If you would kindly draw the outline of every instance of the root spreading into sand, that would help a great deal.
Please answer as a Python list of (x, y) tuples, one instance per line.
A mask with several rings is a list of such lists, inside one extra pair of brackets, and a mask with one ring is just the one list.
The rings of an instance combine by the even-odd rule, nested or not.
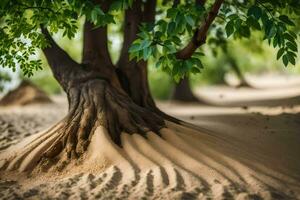
[[(172, 108), (171, 113), (184, 119), (192, 121), (205, 128), (201, 129), (187, 123), (176, 124), (165, 120), (166, 127), (160, 130), (160, 136), (152, 132), (148, 132), (144, 137), (138, 134), (130, 134), (123, 132), (121, 136), (121, 148), (112, 141), (106, 128), (99, 124), (93, 131), (86, 152), (78, 158), (66, 159), (66, 152), (60, 153), (57, 159), (34, 168), (37, 162), (41, 162), (41, 153), (60, 137), (58, 130), (62, 123), (46, 131), (33, 133), (51, 125), (67, 112), (66, 105), (56, 104), (44, 105), (42, 111), (40, 106), (29, 106), (16, 109), (1, 109), (0, 114), (0, 129), (2, 133), (0, 140), (0, 157), (2, 170), (0, 174), (0, 196), (7, 199), (56, 199), (208, 199), (300, 199), (300, 164), (299, 131), (300, 107), (295, 107), (287, 109), (277, 108), (253, 108), (246, 110), (242, 108), (217, 108), (205, 107), (198, 110), (196, 106), (182, 108), (178, 105)], [(168, 110), (168, 106), (160, 105), (163, 110)], [(195, 117), (190, 118), (191, 114)]]
[[(137, 134), (122, 133), (121, 138), (123, 149), (113, 143), (104, 127), (100, 126), (95, 130), (87, 151), (81, 159), (72, 161), (60, 172), (56, 165), (43, 175), (37, 169), (31, 173), (32, 179), (25, 179), (23, 188), (28, 196), (38, 193), (41, 197), (62, 198), (66, 195), (72, 198), (84, 198), (84, 194), (91, 198), (113, 199), (117, 197), (121, 199), (139, 199), (143, 198), (158, 199), (210, 199), (299, 199), (299, 177), (293, 177), (264, 167), (257, 162), (263, 155), (258, 155), (258, 150), (248, 151), (244, 149), (240, 149), (224, 137), (202, 132), (170, 122), (166, 122), (168, 126), (160, 131), (161, 137), (152, 132), (147, 132), (147, 139)], [(1, 154), (2, 158), (2, 168), (6, 164), (2, 157), (9, 158), (10, 162), (6, 167), (8, 170), (17, 169), (21, 172), (29, 168), (40, 159), (40, 152), (47, 148), (58, 136), (55, 132), (59, 124), (51, 130), (34, 135), (17, 145), (11, 147)], [(16, 188), (12, 194), (2, 194), (6, 196), (17, 195)], [(254, 165), (248, 165), (249, 161)], [(15, 182), (8, 182), (14, 185)]]

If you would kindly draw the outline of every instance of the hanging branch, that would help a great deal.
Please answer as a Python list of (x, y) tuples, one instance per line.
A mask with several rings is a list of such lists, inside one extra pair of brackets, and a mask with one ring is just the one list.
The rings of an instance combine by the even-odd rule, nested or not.
[(77, 71), (76, 69), (80, 69), (79, 64), (74, 61), (63, 49), (58, 46), (56, 42), (55, 42), (46, 28), (43, 27), (41, 28), (42, 32), (48, 41), (50, 46), (46, 46), (48, 47), (42, 49), (47, 59), (49, 65), (55, 77), (60, 83), (62, 86), (64, 90), (66, 90), (69, 82)]

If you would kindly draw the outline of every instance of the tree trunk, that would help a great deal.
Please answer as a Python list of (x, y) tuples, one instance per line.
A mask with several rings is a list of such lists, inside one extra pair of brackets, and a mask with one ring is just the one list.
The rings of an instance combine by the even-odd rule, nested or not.
[[(167, 125), (172, 122), (202, 131), (207, 131), (183, 122), (165, 114), (156, 107), (149, 91), (147, 76), (147, 62), (141, 62), (129, 61), (128, 49), (133, 40), (137, 37), (138, 27), (141, 22), (153, 22), (156, 5), (156, 1), (148, 1), (136, 0), (131, 8), (125, 12), (124, 42), (120, 58), (117, 64), (118, 71), (111, 61), (107, 46), (107, 27), (94, 28), (92, 24), (86, 22), (84, 29), (83, 61), (81, 65), (77, 63), (62, 49), (57, 45), (46, 29), (42, 27), (42, 32), (51, 44), (43, 50), (54, 76), (68, 96), (69, 111), (66, 117), (55, 126), (16, 146), (0, 156), (0, 168), (23, 171), (31, 171), (35, 169), (47, 170), (52, 167), (62, 169), (73, 160), (79, 158), (84, 159), (88, 156), (86, 152), (91, 142), (94, 148), (100, 143), (93, 135), (100, 135), (98, 130), (102, 130), (101, 134), (107, 136), (111, 142), (121, 146), (121, 134), (138, 134), (143, 136), (150, 133), (160, 134), (161, 129), (165, 127), (179, 131), (183, 130), (179, 126)], [(211, 11), (206, 22), (200, 32), (200, 37), (206, 32), (216, 13)], [(96, 0), (104, 11), (109, 8), (110, 1)], [(223, 0), (218, 0), (213, 10), (219, 7), (219, 3)]]
[[(128, 52), (129, 48), (133, 41), (137, 38), (137, 34), (139, 31), (139, 25), (144, 22), (150, 23), (154, 21), (155, 13), (156, 1), (148, 1), (144, 3), (142, 0), (137, 0), (134, 4), (131, 9), (127, 10), (125, 14), (124, 29), (124, 40), (120, 58), (117, 64), (117, 73), (122, 87), (135, 103), (140, 106), (148, 108), (152, 110), (158, 110), (152, 97), (150, 91), (148, 83), (147, 65), (147, 61), (141, 61), (137, 62), (133, 60), (130, 61)], [(142, 7), (145, 9), (142, 11)]]
[(185, 102), (200, 102), (200, 100), (196, 97), (195, 96), (192, 91), (189, 82), (189, 80), (186, 76), (185, 78), (181, 80), (178, 84), (176, 84), (174, 92), (172, 98), (174, 100)]
[(229, 56), (229, 63), (231, 68), (238, 78), (240, 82), (237, 86), (238, 87), (252, 87), (248, 82), (238, 66), (236, 62), (233, 58)]
[[(35, 169), (40, 170), (48, 170), (52, 165), (56, 168), (62, 168), (73, 159), (81, 157), (85, 153), (94, 133), (97, 128), (102, 127), (101, 129), (106, 130), (112, 141), (121, 147), (121, 133), (138, 134), (144, 136), (149, 132), (153, 132), (159, 134), (159, 130), (165, 127), (164, 114), (160, 112), (154, 112), (146, 106), (142, 106), (135, 103), (131, 97), (132, 93), (126, 93), (122, 88), (115, 70), (114, 66), (110, 65), (109, 59), (99, 59), (97, 55), (97, 43), (88, 43), (91, 45), (85, 45), (85, 49), (83, 58), (84, 64), (79, 64), (72, 60), (54, 41), (46, 29), (42, 29), (42, 31), (50, 42), (50, 47), (43, 49), (45, 55), (52, 70), (54, 76), (58, 81), (68, 96), (69, 107), (69, 111), (66, 117), (59, 123), (49, 130), (45, 132), (22, 147), (21, 151), (13, 151), (12, 154), (6, 154), (4, 162), (0, 168), (5, 168), (11, 170), (17, 169), (21, 171), (31, 170)], [(86, 25), (85, 32), (85, 36), (96, 37), (95, 31), (102, 32), (101, 28), (95, 29), (91, 29)], [(140, 74), (135, 74), (136, 78), (130, 80), (137, 80), (136, 85), (148, 79)], [(146, 75), (146, 66), (143, 66), (142, 70), (138, 71)]]

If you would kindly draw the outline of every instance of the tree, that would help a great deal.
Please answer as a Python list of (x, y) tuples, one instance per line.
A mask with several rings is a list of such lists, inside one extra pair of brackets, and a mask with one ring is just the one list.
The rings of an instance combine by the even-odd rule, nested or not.
[(236, 61), (232, 56), (227, 54), (228, 57), (227, 57), (229, 65), (234, 73), (235, 73), (240, 82), (239, 83), (237, 86), (238, 87), (252, 87), (248, 82), (245, 77), (241, 70), (240, 69)]
[[(214, 33), (218, 29), (223, 29), (229, 37), (233, 34), (235, 38), (250, 37), (251, 31), (258, 30), (263, 32), (266, 40), (275, 47), (279, 47), (278, 58), (282, 57), (284, 64), (290, 63), (294, 64), (297, 50), (296, 35), (290, 27), (294, 26), (293, 18), (298, 16), (300, 4), (296, 0), (256, 1), (233, 1), (217, 0), (213, 1), (197, 0), (195, 6), (195, 1), (167, 1), (117, 0), (111, 1), (97, 0), (93, 1), (79, 0), (61, 0), (47, 1), (33, 0), (25, 2), (19, 0), (9, 1), (1, 1), (1, 18), (0, 65), (14, 69), (19, 65), (25, 75), (32, 76), (34, 70), (41, 69), (41, 62), (33, 57), (36, 49), (42, 49), (52, 70), (54, 76), (67, 94), (69, 103), (69, 113), (61, 122), (32, 141), (22, 150), (8, 159), (3, 166), (10, 169), (31, 170), (37, 166), (46, 166), (50, 163), (64, 163), (84, 155), (95, 131), (100, 129), (107, 133), (115, 144), (122, 146), (121, 139), (121, 133), (145, 135), (149, 130), (159, 135), (161, 129), (168, 126), (169, 121), (184, 126), (192, 126), (167, 115), (159, 110), (156, 106), (149, 91), (147, 79), (147, 60), (151, 58), (156, 60), (156, 66), (162, 68), (169, 73), (178, 81), (189, 73), (199, 73), (202, 67), (201, 58), (204, 54), (198, 48), (205, 44), (207, 36)], [(83, 30), (84, 34), (83, 54), (82, 63), (75, 62), (54, 40), (51, 35), (61, 30), (64, 36), (72, 38), (78, 29), (76, 22), (82, 15), (86, 20)], [(107, 25), (114, 23), (114, 16), (115, 12), (124, 12), (123, 28), (124, 40), (120, 58), (116, 64), (111, 61), (108, 49)], [(159, 16), (155, 22), (155, 15)]]

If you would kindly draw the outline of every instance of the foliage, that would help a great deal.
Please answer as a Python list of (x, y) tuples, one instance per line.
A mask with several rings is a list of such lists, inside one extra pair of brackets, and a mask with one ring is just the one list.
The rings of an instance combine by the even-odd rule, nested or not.
[[(298, 38), (297, 33), (293, 28), (295, 19), (299, 19), (300, 9), (300, 2), (295, 0), (275, 1), (270, 1), (266, 0), (262, 1), (225, 1), (219, 13), (219, 19), (215, 21), (209, 33), (210, 40), (208, 44), (214, 44), (218, 47), (225, 48), (228, 38), (233, 35), (234, 39), (246, 38), (250, 38), (252, 32), (259, 31), (264, 34), (264, 40), (267, 40), (269, 44), (278, 49), (277, 59), (281, 58), (286, 67), (289, 63), (296, 65), (296, 58), (298, 50), (297, 43)], [(175, 53), (181, 45), (180, 41), (182, 41), (181, 35), (185, 36), (187, 33), (191, 38), (193, 31), (193, 27), (191, 31), (191, 25), (196, 24), (202, 16), (207, 14), (211, 10), (199, 7), (197, 11), (198, 15), (194, 15), (196, 7), (192, 7), (187, 3), (185, 12), (180, 12), (184, 6), (180, 5), (167, 9), (165, 17), (157, 21), (154, 25), (147, 29), (145, 25), (141, 28), (141, 33), (138, 38), (133, 44), (130, 50), (132, 57), (145, 60), (152, 56), (158, 60), (157, 66), (162, 66), (163, 69), (171, 74), (176, 78), (181, 77), (189, 72), (200, 72), (200, 70), (196, 70), (191, 66), (198, 66), (198, 69), (202, 68), (201, 58), (197, 56), (196, 59), (180, 60), (176, 59)], [(192, 16), (195, 20), (191, 23), (188, 16)]]
[[(15, 70), (19, 65), (25, 75), (32, 76), (34, 71), (42, 69), (42, 64), (36, 55), (37, 50), (48, 46), (47, 40), (40, 31), (40, 27), (47, 27), (51, 34), (61, 31), (63, 36), (72, 39), (78, 30), (78, 21), (82, 17), (89, 21), (94, 23), (96, 27), (121, 22), (120, 20), (115, 20), (115, 16), (134, 5), (134, 0), (114, 0), (107, 11), (102, 10), (101, 6), (86, 0), (54, 0), (50, 1), (34, 0), (23, 1), (19, 0), (1, 0), (0, 5), (0, 65)], [(228, 40), (244, 38), (250, 38), (253, 32), (260, 32), (265, 40), (273, 47), (277, 49), (277, 59), (281, 59), (285, 66), (291, 64), (295, 65), (298, 48), (297, 41), (299, 37), (295, 25), (300, 15), (300, 2), (296, 0), (253, 0), (247, 1), (225, 0), (222, 5), (217, 18), (213, 22), (208, 33), (208, 45), (225, 48)], [(154, 24), (141, 24), (139, 36), (133, 43), (129, 51), (131, 59), (146, 60), (153, 58), (156, 62), (156, 66), (169, 73), (177, 81), (188, 73), (199, 73), (203, 67), (202, 61), (204, 54), (198, 49), (187, 59), (178, 59), (176, 53), (192, 40), (210, 12), (215, 1), (208, 1), (205, 6), (195, 5), (195, 1), (190, 0), (182, 1), (177, 5), (173, 5), (173, 1), (165, 0), (158, 3), (156, 10), (157, 16)]]
[(224, 8), (225, 10), (228, 9), (228, 11), (225, 11), (226, 17), (228, 21), (225, 27), (226, 33), (229, 38), (233, 33), (234, 36), (239, 38), (244, 37), (249, 38), (251, 34), (251, 30), (255, 30), (262, 31), (264, 35), (264, 39), (267, 40), (270, 45), (273, 45), (274, 48), (278, 47), (277, 59), (281, 59), (286, 67), (289, 63), (295, 65), (295, 58), (297, 57), (296, 53), (298, 52), (297, 42), (296, 41), (298, 37), (297, 34), (290, 28), (295, 26), (295, 24), (286, 13), (291, 16), (295, 16), (299, 17), (299, 1), (256, 1), (255, 5), (251, 5), (248, 9), (247, 14), (246, 12), (242, 15), (238, 12), (234, 12), (234, 9), (230, 6)]
[(156, 67), (161, 67), (165, 71), (172, 75), (177, 81), (190, 71), (198, 74), (203, 67), (200, 58), (203, 54), (197, 51), (191, 58), (184, 60), (177, 60), (175, 54), (182, 45), (182, 40), (181, 35), (187, 36), (191, 37), (194, 33), (195, 25), (200, 23), (200, 19), (203, 17), (204, 9), (202, 6), (195, 6), (193, 2), (188, 2), (183, 5), (179, 5), (176, 7), (172, 7), (166, 10), (164, 17), (153, 24), (143, 24), (140, 29), (141, 32), (138, 39), (134, 41), (129, 51), (131, 54), (131, 58), (147, 60), (152, 57), (153, 57), (157, 60)]
[(40, 26), (47, 27), (52, 34), (56, 33), (60, 30), (63, 30), (63, 35), (69, 38), (73, 38), (78, 29), (77, 24), (78, 19), (82, 16), (85, 16), (87, 20), (91, 21), (97, 26), (102, 26), (114, 22), (112, 13), (116, 10), (121, 9), (127, 9), (132, 2), (131, 0), (127, 0), (117, 1), (113, 4), (108, 12), (104, 14), (99, 5), (94, 5), (92, 2), (83, 0), (57, 0), (53, 1), (35, 0), (26, 1), (18, 0), (0, 0), (0, 7), (0, 66), (11, 68), (14, 72), (19, 65), (24, 74), (30, 77), (33, 75), (33, 71), (42, 69), (42, 64), (40, 60), (36, 58), (36, 50), (44, 48), (48, 46), (47, 41), (44, 36), (40, 31)]

